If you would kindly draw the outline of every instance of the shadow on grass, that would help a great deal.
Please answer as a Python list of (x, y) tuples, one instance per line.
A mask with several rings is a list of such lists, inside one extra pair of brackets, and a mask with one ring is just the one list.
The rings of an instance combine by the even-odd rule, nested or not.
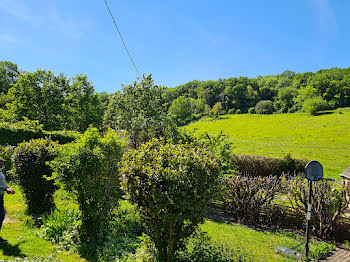
[(325, 115), (333, 114), (336, 112), (332, 111), (322, 111), (318, 112), (314, 115), (316, 116)]
[(227, 116), (220, 116), (216, 118), (211, 118), (207, 121), (215, 121), (220, 120), (224, 120), (230, 118)]
[(18, 246), (26, 241), (23, 241), (15, 245), (12, 245), (8, 243), (4, 243), (0, 244), (0, 250), (3, 250), (3, 255), (7, 256), (20, 257), (26, 257), (26, 255), (21, 253), (23, 252), (21, 250)]

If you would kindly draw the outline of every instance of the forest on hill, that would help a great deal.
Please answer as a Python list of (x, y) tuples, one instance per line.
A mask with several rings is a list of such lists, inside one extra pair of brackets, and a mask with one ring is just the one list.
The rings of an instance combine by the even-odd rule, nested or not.
[[(256, 113), (261, 114), (282, 113), (304, 111), (316, 115), (318, 111), (350, 106), (350, 69), (332, 68), (315, 72), (297, 73), (287, 70), (278, 75), (259, 76), (255, 78), (241, 77), (204, 81), (195, 80), (173, 88), (159, 87), (157, 91), (162, 93), (163, 101), (159, 101), (162, 106), (163, 113), (177, 125), (184, 125), (203, 116), (209, 116), (216, 117), (222, 114)], [(123, 97), (127, 86), (113, 94), (97, 93), (86, 75), (78, 74), (69, 80), (64, 73), (56, 75), (50, 71), (40, 69), (33, 73), (19, 69), (17, 65), (8, 61), (0, 61), (0, 121), (13, 123), (27, 119), (37, 121), (46, 130), (74, 130), (83, 133), (91, 123), (97, 128), (108, 127), (119, 128), (109, 124), (116, 119), (120, 119), (122, 107), (120, 101), (125, 101)]]

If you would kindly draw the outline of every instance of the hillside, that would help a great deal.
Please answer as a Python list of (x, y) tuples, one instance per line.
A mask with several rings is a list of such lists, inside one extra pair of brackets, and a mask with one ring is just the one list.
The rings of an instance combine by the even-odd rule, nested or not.
[(350, 108), (333, 110), (317, 116), (312, 116), (304, 113), (261, 115), (250, 114), (236, 115), (225, 115), (216, 120), (207, 118), (190, 124), (184, 128), (191, 130), (196, 130), (197, 133), (207, 132), (213, 134), (218, 134), (221, 130), (232, 139), (235, 154), (251, 154), (269, 156), (282, 157), (290, 152), (293, 157), (313, 160), (317, 160), (323, 165), (325, 172), (325, 176), (337, 178), (339, 174), (350, 165)]

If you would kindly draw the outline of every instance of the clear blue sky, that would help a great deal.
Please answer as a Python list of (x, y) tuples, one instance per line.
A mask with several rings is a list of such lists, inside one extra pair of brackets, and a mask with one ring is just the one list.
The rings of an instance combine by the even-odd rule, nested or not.
[[(297, 72), (316, 71), (321, 68), (350, 67), (350, 0), (269, 0), (265, 1), (257, 0), (236, 1), (232, 0), (189, 0), (185, 1), (155, 0), (108, 0), (110, 6), (132, 56), (141, 73), (152, 73), (156, 84), (172, 87), (194, 80), (213, 80), (235, 76), (247, 76), (252, 77), (268, 74), (278, 74), (287, 69)], [(57, 73), (63, 72), (69, 77), (79, 73), (87, 74), (98, 92), (104, 91), (111, 93), (119, 89), (121, 85), (133, 82), (137, 76), (118, 36), (103, 0), (86, 1), (80, 0), (0, 0), (0, 60), (9, 60), (18, 64), (21, 69), (34, 71), (40, 68), (51, 70)]]

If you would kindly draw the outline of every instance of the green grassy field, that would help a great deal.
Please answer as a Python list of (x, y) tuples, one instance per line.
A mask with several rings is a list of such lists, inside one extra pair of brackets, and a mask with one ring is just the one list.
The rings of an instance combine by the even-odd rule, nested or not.
[(281, 157), (289, 153), (296, 158), (302, 158), (319, 161), (324, 166), (325, 176), (339, 178), (339, 174), (350, 165), (350, 108), (342, 108), (316, 116), (313, 116), (303, 113), (264, 115), (253, 115), (249, 114), (239, 115), (225, 115), (216, 120), (206, 118), (190, 124), (184, 128), (191, 130), (195, 130), (198, 134), (206, 132), (213, 134), (218, 134), (221, 130), (232, 139), (234, 147), (234, 154), (248, 154)]

